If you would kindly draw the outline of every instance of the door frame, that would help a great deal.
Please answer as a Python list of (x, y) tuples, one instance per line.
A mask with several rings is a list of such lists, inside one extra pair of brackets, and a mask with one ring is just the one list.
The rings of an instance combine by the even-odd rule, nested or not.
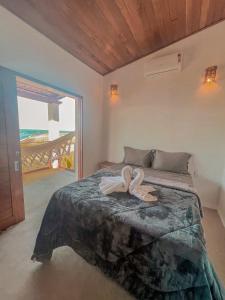
[(6, 144), (7, 153), (8, 159), (8, 165), (9, 177), (11, 200), (12, 214), (6, 218), (0, 221), (0, 230), (4, 229), (21, 221), (25, 218), (23, 190), (22, 177), (21, 166), (20, 151), (19, 130), (18, 112), (17, 103), (16, 75), (10, 71), (4, 68), (0, 67), (0, 73), (1, 93), (0, 97), (2, 97), (3, 101), (3, 106), (5, 118)]
[(14, 75), (16, 79), (17, 76), (34, 82), (54, 89), (60, 91), (66, 95), (70, 97), (75, 98), (76, 108), (76, 128), (78, 128), (78, 132), (77, 136), (78, 142), (77, 156), (76, 163), (77, 161), (79, 167), (78, 170), (78, 179), (82, 179), (83, 177), (83, 103), (84, 101), (83, 96), (78, 93), (74, 91), (70, 91), (60, 87), (54, 85), (48, 82), (45, 82), (33, 77), (13, 70), (0, 66), (0, 69), (4, 70)]
[[(76, 129), (77, 133), (75, 136), (78, 142), (75, 141), (75, 150), (76, 148), (75, 155), (76, 155), (75, 160), (75, 169), (78, 171), (77, 172), (77, 176), (78, 180), (83, 178), (83, 97), (80, 96), (75, 98), (75, 115)], [(76, 165), (78, 166), (77, 170), (76, 168)]]
[(3, 67), (0, 66), (0, 69), (4, 70), (12, 74), (16, 77), (20, 77), (34, 82), (51, 88), (59, 91), (63, 93), (69, 97), (75, 98), (76, 110), (76, 128), (78, 128), (78, 133), (76, 138), (78, 139), (78, 144), (77, 142), (78, 147), (76, 148), (77, 154), (76, 162), (79, 166), (77, 170), (77, 178), (78, 180), (83, 178), (83, 100), (83, 96), (76, 92), (72, 92), (63, 88), (54, 85), (48, 82), (45, 82), (31, 76)]
[(76, 179), (79, 179), (78, 180), (83, 178), (83, 97), (80, 95), (76, 93), (72, 93), (65, 90), (44, 82), (32, 78), (16, 72), (13, 72), (16, 74), (16, 78), (18, 77), (24, 79), (31, 81), (31, 82), (39, 84), (60, 92), (66, 97), (67, 96), (73, 100), (74, 100), (75, 104), (75, 133), (76, 131), (75, 137), (77, 142), (75, 142), (75, 171)]
[[(0, 230), (8, 227), (21, 221), (25, 218), (24, 204), (23, 193), (21, 159), (20, 152), (19, 127), (17, 97), (16, 76), (21, 77), (34, 82), (54, 89), (60, 91), (66, 95), (75, 99), (76, 107), (76, 127), (77, 133), (76, 137), (78, 142), (75, 144), (79, 145), (76, 149), (76, 161), (78, 168), (76, 168), (78, 180), (79, 179), (83, 178), (83, 98), (80, 94), (66, 90), (65, 89), (37, 79), (27, 75), (9, 69), (4, 67), (0, 66), (0, 75), (3, 86), (1, 88), (4, 92), (0, 96), (6, 98), (11, 98), (13, 101), (6, 101), (4, 98), (5, 111), (12, 109), (13, 111), (13, 115), (12, 119), (6, 112), (6, 118), (7, 142), (9, 161), (10, 182), (11, 188), (11, 194), (13, 213), (14, 215), (0, 223)], [(15, 167), (17, 166), (19, 161), (19, 170), (15, 171)]]

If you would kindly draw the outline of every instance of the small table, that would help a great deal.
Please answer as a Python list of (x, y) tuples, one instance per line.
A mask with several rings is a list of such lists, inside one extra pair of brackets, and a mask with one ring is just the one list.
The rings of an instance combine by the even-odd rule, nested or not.
[(112, 162), (106, 161), (102, 161), (104, 162), (100, 162), (99, 165), (99, 169), (108, 168), (109, 168), (114, 165), (117, 164)]

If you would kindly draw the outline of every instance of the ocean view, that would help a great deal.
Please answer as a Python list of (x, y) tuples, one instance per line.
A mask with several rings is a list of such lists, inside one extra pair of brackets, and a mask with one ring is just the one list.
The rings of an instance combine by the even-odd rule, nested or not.
[[(20, 136), (20, 140), (22, 140), (29, 137), (45, 134), (48, 134), (48, 130), (34, 129), (20, 129), (19, 132)], [(65, 134), (70, 132), (72, 131), (60, 131), (61, 134)]]
[(24, 140), (23, 139), (37, 135), (46, 134), (48, 133), (48, 130), (32, 129), (20, 129), (19, 132), (20, 136), (20, 140)]

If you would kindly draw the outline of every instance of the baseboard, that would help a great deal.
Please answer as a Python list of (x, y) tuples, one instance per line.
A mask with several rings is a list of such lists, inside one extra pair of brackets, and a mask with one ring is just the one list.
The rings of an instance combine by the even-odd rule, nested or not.
[(205, 207), (210, 209), (217, 210), (218, 205), (217, 205), (214, 203), (204, 201), (200, 201), (202, 202), (202, 207)]
[(225, 227), (225, 220), (221, 213), (220, 212), (218, 208), (217, 210), (218, 214), (224, 227)]
[(205, 207), (211, 209), (216, 210), (224, 227), (225, 227), (225, 219), (223, 215), (221, 213), (219, 209), (209, 205), (205, 205), (205, 204), (204, 202), (203, 207)]

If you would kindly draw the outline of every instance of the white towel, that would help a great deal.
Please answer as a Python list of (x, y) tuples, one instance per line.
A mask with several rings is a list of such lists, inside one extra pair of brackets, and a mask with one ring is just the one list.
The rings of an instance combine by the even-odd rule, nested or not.
[(122, 169), (121, 174), (121, 176), (109, 177), (103, 177), (101, 178), (101, 182), (99, 186), (102, 193), (105, 195), (109, 194), (113, 192), (127, 192), (131, 181), (132, 169), (130, 166), (126, 166)]
[(157, 201), (157, 197), (150, 194), (150, 193), (155, 191), (155, 190), (152, 186), (148, 185), (141, 185), (144, 179), (144, 171), (141, 169), (138, 168), (134, 170), (135, 177), (134, 178), (131, 182), (129, 188), (129, 193), (135, 196), (141, 200), (146, 201)]

